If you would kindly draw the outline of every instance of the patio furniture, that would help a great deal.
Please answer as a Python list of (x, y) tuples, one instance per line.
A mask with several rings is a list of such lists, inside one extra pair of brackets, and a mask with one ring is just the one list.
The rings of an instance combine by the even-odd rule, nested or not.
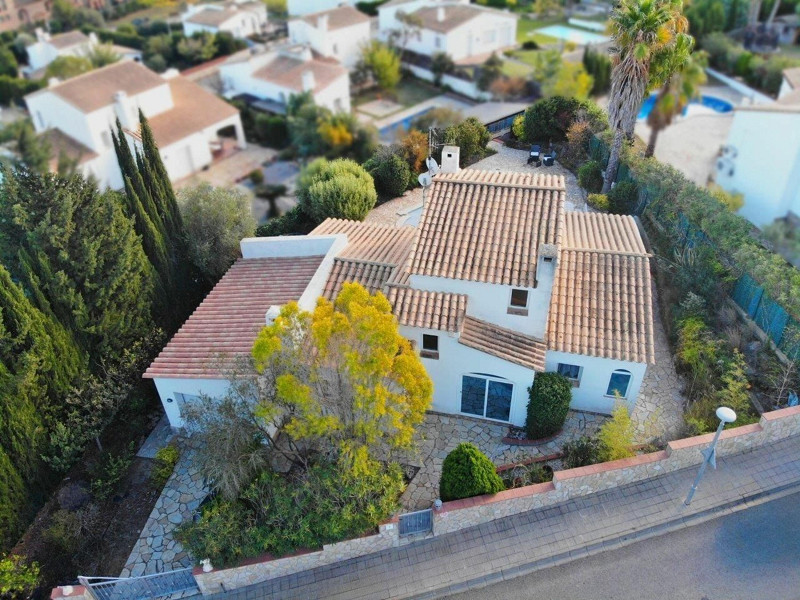
[(526, 164), (536, 163), (537, 167), (541, 157), (541, 148), (538, 144), (534, 144), (530, 146), (529, 156)]
[(542, 161), (544, 166), (552, 166), (554, 165), (555, 157), (553, 154), (547, 154), (542, 157)]

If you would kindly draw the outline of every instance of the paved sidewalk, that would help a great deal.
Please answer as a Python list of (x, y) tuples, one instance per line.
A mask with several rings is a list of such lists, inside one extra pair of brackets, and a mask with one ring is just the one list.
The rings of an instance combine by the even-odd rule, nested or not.
[(692, 468), (537, 510), (363, 557), (280, 578), (215, 596), (219, 600), (245, 600), (269, 598), (296, 599), (324, 598), (328, 600), (435, 598), (527, 574), (537, 569), (562, 563), (651, 536), (682, 528), (795, 491), (800, 487), (800, 436), (746, 453), (718, 459), (718, 469), (708, 471), (690, 507), (684, 507), (683, 501), (697, 471)]

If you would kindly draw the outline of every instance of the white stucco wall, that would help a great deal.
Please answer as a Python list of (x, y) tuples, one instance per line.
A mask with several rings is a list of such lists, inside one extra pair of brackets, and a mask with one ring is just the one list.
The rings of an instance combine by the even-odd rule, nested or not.
[(230, 386), (230, 381), (222, 379), (189, 379), (155, 378), (154, 382), (171, 427), (180, 428), (184, 426), (175, 394), (179, 393), (194, 396), (208, 396), (214, 398), (221, 398), (226, 394)]
[(405, 337), (416, 342), (417, 349), (422, 349), (422, 334), (438, 335), (439, 341), (439, 359), (420, 358), (434, 384), (434, 397), (432, 410), (461, 415), (461, 398), (462, 376), (481, 373), (505, 379), (514, 385), (510, 410), (510, 423), (524, 427), (528, 398), (527, 388), (532, 384), (535, 374), (533, 370), (503, 360), (458, 343), (457, 335), (440, 331), (400, 326), (399, 331)]
[[(413, 288), (432, 291), (466, 294), (469, 299), (467, 306), (467, 315), (540, 339), (544, 339), (552, 290), (554, 263), (540, 263), (538, 287), (534, 288), (524, 288), (470, 281), (415, 275), (410, 275), (410, 284)], [(528, 293), (528, 315), (508, 314), (512, 289), (526, 289)]]
[(744, 193), (744, 207), (738, 212), (760, 228), (791, 211), (800, 214), (800, 149), (797, 144), (800, 134), (800, 112), (769, 110), (740, 110), (736, 110), (728, 137), (727, 145), (735, 150), (736, 155), (723, 158), (733, 167), (734, 173), (730, 176), (728, 167), (716, 171), (716, 180), (725, 190)]
[(368, 42), (371, 36), (370, 23), (366, 22), (333, 30), (324, 30), (313, 26), (305, 21), (297, 19), (289, 22), (289, 36), (292, 43), (307, 44), (315, 51), (324, 56), (334, 58), (346, 67), (351, 68), (359, 61), (361, 47)]
[(646, 364), (553, 351), (547, 351), (546, 356), (546, 371), (557, 371), (559, 363), (576, 365), (582, 368), (579, 386), (573, 388), (571, 408), (578, 410), (583, 410), (607, 414), (611, 414), (615, 401), (615, 397), (606, 395), (611, 375), (616, 369), (623, 369), (631, 372), (631, 378), (626, 399), (628, 406), (632, 409), (636, 402), (638, 395), (646, 370)]

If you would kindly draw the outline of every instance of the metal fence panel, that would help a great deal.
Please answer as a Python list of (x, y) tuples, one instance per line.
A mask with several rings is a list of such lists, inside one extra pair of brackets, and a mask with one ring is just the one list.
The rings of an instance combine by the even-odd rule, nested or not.
[(740, 308), (746, 312), (749, 317), (753, 318), (756, 314), (764, 289), (760, 286), (747, 274), (743, 274), (737, 281), (731, 294), (732, 299)]
[(765, 293), (763, 293), (757, 310), (753, 319), (758, 326), (772, 339), (775, 344), (780, 344), (782, 339), (784, 330), (790, 317), (783, 307), (773, 300)]
[(402, 536), (432, 532), (433, 530), (433, 513), (432, 509), (423, 510), (400, 515), (399, 520), (399, 535)]
[(79, 577), (79, 581), (88, 588), (93, 597), (99, 600), (148, 600), (170, 596), (182, 592), (197, 590), (197, 585), (190, 568), (138, 577), (122, 578)]

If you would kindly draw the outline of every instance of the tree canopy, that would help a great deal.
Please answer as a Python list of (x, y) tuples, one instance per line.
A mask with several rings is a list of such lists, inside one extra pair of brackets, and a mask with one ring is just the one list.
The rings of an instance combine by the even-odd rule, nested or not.
[(330, 217), (346, 219), (363, 220), (366, 215), (376, 204), (377, 196), (373, 179), (365, 169), (354, 161), (347, 159), (328, 160), (321, 157), (308, 165), (299, 175), (297, 186), (297, 197), (302, 210), (318, 222)]

